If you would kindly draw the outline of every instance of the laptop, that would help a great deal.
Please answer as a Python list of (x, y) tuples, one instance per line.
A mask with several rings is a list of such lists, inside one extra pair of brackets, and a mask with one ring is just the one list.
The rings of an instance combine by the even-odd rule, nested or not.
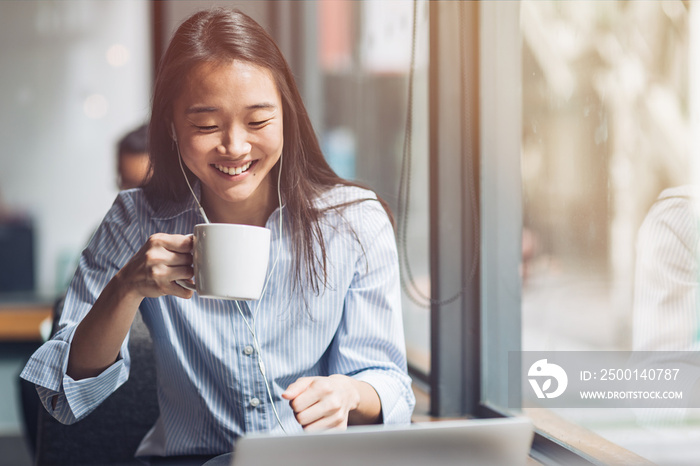
[(261, 434), (253, 434), (238, 439), (234, 453), (228, 456), (226, 463), (230, 466), (277, 465), (292, 466), (314, 466), (318, 465), (345, 466), (365, 465), (382, 466), (392, 466), (505, 465), (514, 466), (526, 464), (533, 438), (533, 425), (526, 417), (443, 421), (416, 423), (406, 426), (364, 426), (350, 427), (344, 432), (303, 433), (284, 436), (272, 436)]

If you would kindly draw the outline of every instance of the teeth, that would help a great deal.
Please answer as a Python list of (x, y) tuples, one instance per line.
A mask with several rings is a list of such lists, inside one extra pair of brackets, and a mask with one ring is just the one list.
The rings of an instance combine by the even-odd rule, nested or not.
[(220, 171), (230, 175), (238, 175), (246, 171), (251, 167), (252, 161), (250, 161), (245, 164), (241, 166), (236, 168), (230, 167), (231, 168), (220, 165), (216, 164), (214, 166)]

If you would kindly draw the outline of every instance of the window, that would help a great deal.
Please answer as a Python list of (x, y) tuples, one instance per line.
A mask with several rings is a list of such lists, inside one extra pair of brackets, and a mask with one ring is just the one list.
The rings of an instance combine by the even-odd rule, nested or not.
[[(519, 2), (481, 2), (481, 26), (482, 302), (482, 403), (509, 412), (504, 364), (510, 351), (617, 351), (697, 348), (696, 301), (691, 296), (689, 321), (660, 314), (642, 308), (645, 288), (661, 285), (642, 281), (649, 248), (642, 226), (663, 190), (697, 184), (697, 100), (696, 74), (698, 40), (692, 30), (699, 10), (693, 2), (620, 1), (590, 2), (525, 1)], [(697, 456), (697, 412), (664, 409), (644, 412), (622, 406), (618, 409), (528, 409), (526, 414), (548, 426), (555, 417), (575, 429), (587, 430), (657, 464), (692, 464)], [(548, 432), (562, 443), (570, 442), (561, 426)], [(673, 191), (672, 195), (694, 200), (691, 191)], [(687, 287), (697, 290), (697, 274)]]

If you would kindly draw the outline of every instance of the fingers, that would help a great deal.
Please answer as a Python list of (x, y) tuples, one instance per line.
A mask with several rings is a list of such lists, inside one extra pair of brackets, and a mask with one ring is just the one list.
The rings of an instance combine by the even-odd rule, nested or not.
[(164, 295), (170, 295), (178, 297), (184, 299), (189, 299), (193, 296), (194, 292), (183, 287), (174, 282), (164, 289)]
[(302, 377), (287, 387), (287, 389), (282, 393), (282, 397), (288, 400), (293, 400), (303, 392), (314, 381), (315, 377)]
[(188, 279), (193, 276), (192, 261), (192, 256), (187, 253), (176, 253), (160, 248), (154, 248), (145, 251), (145, 267), (149, 275), (158, 283), (165, 283), (180, 279)]
[(155, 268), (161, 265), (167, 267), (191, 266), (193, 259), (191, 253), (180, 253), (171, 251), (162, 247), (153, 247), (145, 251), (145, 258), (148, 265)]
[(150, 236), (146, 244), (151, 249), (163, 249), (174, 253), (187, 254), (191, 253), (193, 245), (193, 235), (173, 235), (161, 233), (157, 233), (151, 236)]
[(347, 426), (348, 413), (344, 408), (342, 401), (336, 397), (325, 397), (307, 408), (299, 412), (295, 412), (295, 416), (300, 425), (307, 431), (313, 431), (331, 429), (345, 429)]
[(176, 296), (185, 299), (189, 299), (194, 295), (193, 291), (183, 287), (177, 283), (178, 280), (182, 280), (186, 281), (194, 286), (194, 284), (191, 279), (193, 275), (192, 267), (188, 266), (181, 267), (171, 267), (171, 276), (174, 278), (168, 282), (165, 294)]
[(159, 234), (155, 234), (150, 238), (157, 244), (161, 244), (164, 248), (176, 253), (191, 253), (193, 244), (193, 235), (179, 235)]
[(192, 296), (193, 292), (176, 284), (175, 280), (189, 280), (193, 275), (191, 250), (193, 245), (193, 240), (191, 236), (181, 235), (155, 234), (150, 237), (144, 245), (134, 256), (123, 270), (124, 274), (129, 276), (132, 283), (143, 297), (156, 297), (164, 295), (172, 295), (183, 298), (188, 299)]
[(282, 395), (283, 398), (290, 400), (290, 405), (298, 422), (306, 430), (343, 429), (347, 427), (348, 416), (352, 398), (349, 394), (347, 385), (335, 378), (325, 377), (308, 377), (299, 379), (288, 387)]

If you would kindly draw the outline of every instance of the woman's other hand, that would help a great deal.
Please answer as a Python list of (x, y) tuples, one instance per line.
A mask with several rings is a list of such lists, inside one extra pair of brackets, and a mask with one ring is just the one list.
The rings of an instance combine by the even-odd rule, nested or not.
[(294, 382), (282, 394), (283, 398), (289, 400), (297, 420), (305, 430), (312, 431), (330, 429), (345, 430), (348, 424), (373, 423), (379, 421), (381, 413), (381, 405), (377, 394), (369, 384), (344, 375), (336, 374), (326, 377), (303, 377)]

